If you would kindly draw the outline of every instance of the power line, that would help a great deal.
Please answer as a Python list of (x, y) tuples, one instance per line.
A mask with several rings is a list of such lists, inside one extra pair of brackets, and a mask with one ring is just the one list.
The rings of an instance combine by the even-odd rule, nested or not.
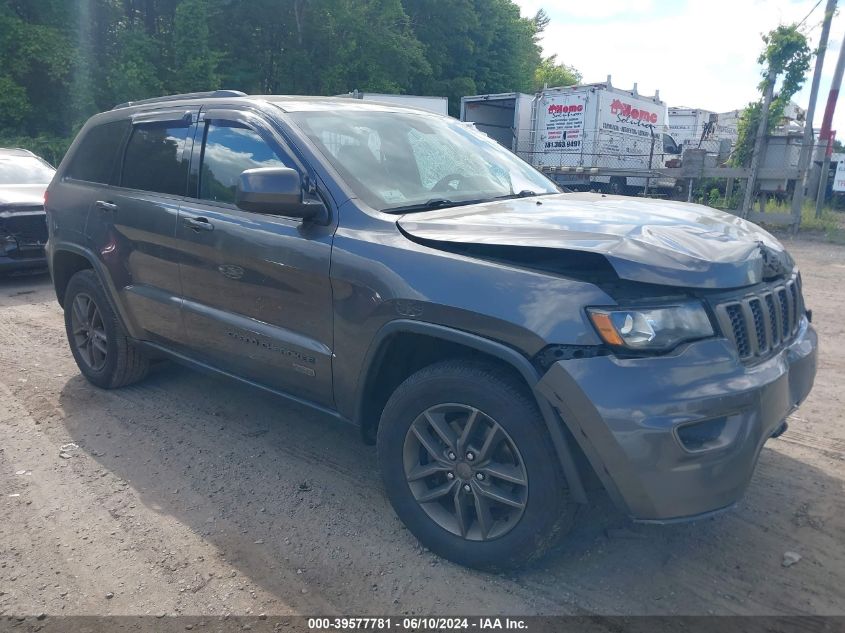
[(818, 0), (814, 6), (806, 16), (799, 22), (797, 26), (800, 27), (812, 14), (818, 7), (821, 3), (821, 0)]

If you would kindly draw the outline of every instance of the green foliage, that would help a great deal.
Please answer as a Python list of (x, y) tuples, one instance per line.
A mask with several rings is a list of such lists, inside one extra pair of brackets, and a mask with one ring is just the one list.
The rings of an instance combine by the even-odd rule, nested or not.
[(35, 137), (22, 136), (18, 137), (10, 137), (0, 136), (0, 147), (10, 147), (27, 149), (35, 153), (55, 166), (60, 163), (69, 146), (73, 138), (61, 137), (49, 137), (44, 135)]
[(719, 189), (714, 187), (710, 190), (707, 202), (708, 206), (714, 207), (718, 207), (722, 202), (722, 195)]
[(208, 3), (204, 0), (184, 0), (176, 9), (174, 17), (173, 32), (174, 69), (172, 83), (187, 92), (193, 92), (219, 88), (221, 81), (216, 69), (221, 55), (212, 49), (208, 21)]
[(540, 63), (535, 71), (534, 78), (534, 91), (538, 91), (544, 88), (544, 86), (553, 87), (567, 86), (577, 84), (582, 80), (581, 74), (573, 67), (557, 63), (556, 58), (556, 54), (543, 59)]
[(7, 76), (0, 76), (0, 126), (14, 128), (20, 124), (29, 112), (30, 106), (27, 95), (26, 90), (11, 78)]
[(577, 72), (552, 58), (541, 59), (539, 38), (549, 19), (542, 10), (532, 18), (523, 18), (512, 0), (0, 0), (0, 137), (10, 140), (28, 137), (55, 157), (61, 152), (48, 140), (69, 137), (91, 115), (122, 102), (171, 93), (201, 91), (224, 87), (252, 93), (310, 94), (339, 94), (353, 90), (448, 96), (453, 113), (457, 113), (460, 97), (469, 94), (534, 90), (537, 81), (564, 85), (580, 78)]
[(164, 92), (163, 83), (159, 77), (160, 52), (154, 39), (142, 30), (131, 28), (117, 34), (115, 54), (111, 61), (110, 67), (105, 77), (110, 96), (116, 103), (139, 99)]
[(748, 166), (751, 161), (755, 137), (759, 124), (762, 106), (762, 102), (758, 101), (748, 104), (741, 114), (738, 121), (737, 128), (737, 141), (734, 147), (731, 159), (732, 164), (736, 166)]
[(802, 206), (801, 230), (814, 230), (824, 232), (827, 236), (831, 237), (837, 234), (841, 236), (842, 232), (841, 220), (843, 215), (841, 212), (837, 212), (826, 206), (822, 208), (821, 216), (816, 218), (815, 205), (815, 201), (808, 201)]
[(61, 124), (61, 115), (54, 111), (63, 91), (62, 83), (70, 68), (70, 45), (61, 25), (66, 18), (66, 12), (54, 2), (14, 2), (6, 0), (0, 2), (0, 126), (0, 130), (18, 133), (35, 133), (43, 126)]
[[(809, 47), (806, 35), (800, 32), (797, 24), (779, 26), (771, 32), (762, 36), (765, 46), (757, 61), (763, 66), (762, 74), (763, 78), (759, 86), (762, 95), (767, 91), (769, 73), (774, 72), (775, 80), (781, 76), (781, 82), (771, 103), (767, 123), (767, 133), (781, 122), (785, 108), (804, 83), (813, 53)], [(762, 106), (762, 98), (756, 102), (750, 103), (743, 112), (738, 123), (738, 138), (732, 158), (732, 163), (736, 166), (747, 166), (750, 162), (757, 130), (759, 125)]]

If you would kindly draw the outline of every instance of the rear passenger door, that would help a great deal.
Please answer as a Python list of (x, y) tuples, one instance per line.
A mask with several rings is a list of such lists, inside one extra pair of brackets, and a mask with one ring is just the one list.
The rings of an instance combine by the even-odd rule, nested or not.
[(132, 127), (123, 151), (117, 186), (104, 190), (94, 203), (91, 236), (107, 264), (114, 283), (142, 339), (163, 343), (179, 343), (183, 338), (178, 253), (175, 243), (179, 206), (186, 193), (193, 127), (200, 109), (182, 107), (135, 114), (132, 119)]
[(333, 226), (322, 226), (289, 217), (243, 211), (234, 205), (236, 185), (242, 170), (260, 167), (292, 167), (304, 175), (305, 170), (273, 127), (258, 114), (247, 111), (213, 109), (203, 113), (196, 132), (191, 171), (191, 195), (182, 205), (176, 233), (184, 252), (181, 267), (184, 319), (192, 355), (214, 366), (262, 384), (327, 406), (333, 402), (331, 382), (332, 307), (329, 271)]

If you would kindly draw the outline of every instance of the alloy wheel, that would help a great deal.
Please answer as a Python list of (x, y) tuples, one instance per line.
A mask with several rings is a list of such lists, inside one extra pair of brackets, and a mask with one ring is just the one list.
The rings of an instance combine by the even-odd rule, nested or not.
[(93, 299), (87, 294), (79, 293), (74, 298), (71, 308), (71, 324), (74, 343), (84, 363), (93, 371), (99, 371), (104, 367), (107, 357), (107, 337), (101, 313)]
[(413, 497), (427, 515), (443, 529), (470, 541), (485, 541), (501, 537), (517, 525), (526, 507), (528, 496), (528, 477), (524, 462), (512, 438), (492, 417), (469, 405), (450, 403), (431, 407), (418, 416), (409, 428), (404, 442), (403, 459), (405, 475)]

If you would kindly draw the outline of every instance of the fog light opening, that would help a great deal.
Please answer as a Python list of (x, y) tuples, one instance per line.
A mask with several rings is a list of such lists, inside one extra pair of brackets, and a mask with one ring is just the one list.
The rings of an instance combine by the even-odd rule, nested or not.
[(716, 448), (722, 446), (726, 443), (725, 432), (727, 424), (727, 417), (722, 417), (689, 424), (677, 428), (677, 436), (683, 447), (688, 451), (695, 452)]

